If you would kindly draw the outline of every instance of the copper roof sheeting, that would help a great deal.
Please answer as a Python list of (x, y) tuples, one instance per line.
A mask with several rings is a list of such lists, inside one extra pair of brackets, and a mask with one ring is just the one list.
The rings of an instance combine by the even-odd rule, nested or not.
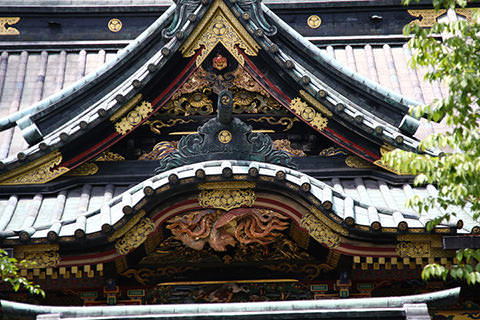
[[(68, 51), (64, 50), (50, 51), (14, 51), (4, 51), (0, 56), (0, 119), (17, 111), (22, 110), (72, 84), (90, 72), (94, 71), (107, 62), (113, 60), (116, 55), (116, 51), (94, 50), (82, 50)], [(0, 132), (0, 160), (16, 154), (29, 147), (17, 127)]]
[[(87, 74), (94, 71), (103, 64), (114, 59), (116, 50), (80, 50), (32, 51), (24, 51), (4, 51), (0, 56), (0, 118), (26, 108), (46, 97), (67, 87)], [(425, 69), (412, 70), (406, 65), (411, 56), (411, 51), (406, 44), (402, 46), (377, 45), (355, 46), (329, 46), (323, 50), (342, 64), (375, 82), (391, 90), (408, 98), (429, 104), (433, 99), (446, 97), (447, 89), (438, 83), (429, 83), (423, 80)], [(4, 159), (10, 156), (14, 156), (28, 146), (17, 128), (0, 132), (0, 159)], [(422, 118), (422, 123), (415, 136), (420, 139), (434, 132), (444, 131), (448, 128), (442, 124), (429, 124)]]
[[(412, 51), (406, 43), (402, 46), (392, 46), (385, 44), (386, 45), (344, 46), (327, 46), (324, 50), (331, 56), (335, 58), (338, 62), (347, 66), (352, 70), (389, 89), (408, 98), (415, 100), (421, 103), (430, 103), (435, 99), (440, 99), (445, 98), (448, 94), (448, 90), (445, 85), (438, 82), (431, 83), (423, 79), (427, 71), (425, 68), (412, 69), (408, 64), (412, 56)], [(422, 139), (432, 133), (443, 132), (449, 128), (443, 123), (428, 123), (425, 119), (421, 119), (421, 125), (415, 134), (415, 138)]]

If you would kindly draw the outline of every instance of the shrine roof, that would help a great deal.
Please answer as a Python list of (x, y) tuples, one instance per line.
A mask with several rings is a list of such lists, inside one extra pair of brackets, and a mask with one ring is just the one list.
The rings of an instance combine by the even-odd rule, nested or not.
[(428, 307), (453, 304), (457, 300), (460, 293), (460, 287), (431, 293), (407, 296), (326, 300), (236, 303), (195, 304), (173, 305), (105, 306), (77, 307), (41, 306), (1, 300), (0, 304), (4, 313), (8, 315), (12, 314), (41, 319), (113, 319), (130, 319), (148, 316), (148, 319), (170, 319), (173, 313), (176, 319), (186, 319), (212, 317), (224, 318), (259, 319), (270, 319), (275, 316), (284, 319), (338, 318), (359, 319), (371, 317), (398, 319), (409, 319), (413, 317), (429, 318)]
[[(307, 193), (315, 198), (318, 203), (330, 203), (332, 215), (339, 225), (348, 225), (351, 230), (370, 232), (374, 230), (391, 234), (402, 233), (427, 233), (425, 226), (427, 222), (443, 214), (445, 210), (435, 207), (426, 214), (421, 215), (405, 207), (406, 200), (416, 195), (421, 196), (434, 195), (438, 192), (432, 184), (422, 188), (412, 188), (409, 184), (399, 185), (390, 185), (378, 179), (356, 177), (355, 179), (335, 178), (318, 180), (308, 175), (295, 170), (272, 164), (247, 161), (231, 161), (209, 161), (181, 167), (161, 173), (131, 187), (124, 185), (94, 185), (88, 184), (49, 194), (39, 193), (31, 196), (17, 195), (0, 197), (0, 237), (6, 240), (25, 239), (55, 239), (71, 241), (72, 237), (90, 235), (97, 237), (102, 235), (102, 230), (119, 229), (131, 215), (131, 210), (143, 205), (148, 198), (146, 188), (161, 194), (160, 190), (168, 190), (172, 176), (187, 180), (195, 178), (197, 170), (203, 169), (207, 177), (220, 177), (225, 167), (231, 168), (234, 175), (242, 176), (247, 174), (250, 168), (257, 168), (260, 177), (276, 177), (279, 170), (286, 173), (284, 183), (291, 183), (299, 188), (305, 183), (310, 184), (311, 190)], [(470, 233), (477, 224), (467, 212), (458, 208), (450, 207), (446, 211), (457, 213), (449, 223), (440, 224), (434, 231), (441, 233)]]
[[(60, 148), (102, 122), (102, 116), (111, 115), (121, 107), (126, 99), (131, 99), (140, 89), (132, 84), (136, 81), (147, 82), (160, 67), (155, 67), (155, 71), (148, 68), (152, 65), (162, 66), (170, 59), (167, 52), (178, 47), (182, 41), (175, 38), (154, 42), (176, 9), (173, 4), (163, 15), (136, 39), (125, 48), (121, 50), (115, 59), (53, 95), (9, 115), (0, 120), (0, 129), (5, 130), (1, 156), (7, 156), (2, 162), (7, 171), (39, 158), (50, 150)], [(298, 52), (289, 50), (287, 44), (272, 44), (270, 40), (254, 35), (267, 51), (271, 48), (279, 48), (269, 53), (272, 57), (286, 73), (298, 81), (307, 93), (316, 96), (320, 92), (327, 92), (326, 99), (340, 119), (351, 124), (356, 130), (373, 133), (376, 139), (380, 139), (392, 145), (415, 151), (419, 142), (411, 136), (418, 128), (418, 121), (408, 115), (409, 106), (418, 104), (354, 72), (317, 48), (280, 19), (263, 4), (262, 9), (279, 31), (278, 42), (290, 41), (298, 48)], [(18, 110), (20, 105), (28, 62), (28, 54), (25, 52), (20, 55), (19, 70), (14, 81), (16, 88), (8, 112)], [(13, 154), (10, 145), (23, 145), (13, 138), (20, 136), (12, 133), (20, 127), (23, 138), (32, 146)], [(247, 21), (248, 27), (253, 35), (253, 29), (263, 30), (262, 22)], [(326, 81), (323, 74), (326, 70), (334, 73), (330, 77), (339, 78), (333, 82)], [(41, 99), (42, 80), (37, 81), (36, 100)], [(299, 52), (307, 52), (313, 61), (304, 61), (306, 57), (298, 56)], [(55, 127), (47, 123), (55, 113)], [(350, 94), (344, 91), (353, 87), (357, 94)], [(187, 21), (184, 30), (191, 32), (190, 22)], [(382, 108), (370, 106), (370, 103), (382, 104)], [(292, 63), (292, 67), (281, 67), (288, 62)], [(205, 9), (200, 5), (196, 10), (200, 12)], [(85, 61), (85, 51), (80, 61)], [(3, 66), (7, 67), (5, 54)], [(315, 68), (307, 67), (313, 63)]]
[[(107, 43), (97, 44), (101, 49), (80, 44), (70, 48), (64, 43), (54, 47), (33, 48), (29, 46), (17, 49), (4, 49), (0, 58), (0, 118), (6, 118), (16, 105), (22, 111), (44, 99), (68, 87), (88, 74), (93, 73), (102, 66), (115, 60), (119, 49), (114, 45)], [(381, 45), (373, 43), (365, 45), (328, 45), (320, 48), (326, 55), (330, 56), (343, 65), (390, 90), (408, 98), (421, 102), (430, 103), (436, 98), (441, 98), (447, 95), (446, 88), (437, 82), (431, 83), (422, 80), (427, 70), (420, 68), (414, 71), (408, 67), (407, 63), (411, 56), (411, 52), (407, 45)], [(28, 148), (28, 143), (23, 139), (20, 128), (15, 127), (12, 136), (6, 131), (0, 132), (0, 159), (16, 157), (18, 153)], [(420, 139), (432, 133), (447, 129), (444, 124), (428, 123), (422, 119), (421, 124), (415, 136)]]

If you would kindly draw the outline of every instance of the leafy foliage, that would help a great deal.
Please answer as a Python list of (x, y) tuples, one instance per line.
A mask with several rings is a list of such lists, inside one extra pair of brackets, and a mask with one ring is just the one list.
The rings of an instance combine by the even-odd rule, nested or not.
[[(448, 87), (448, 96), (444, 99), (438, 99), (427, 105), (413, 107), (410, 112), (417, 117), (423, 116), (429, 120), (437, 122), (443, 120), (452, 129), (447, 132), (433, 134), (422, 141), (419, 148), (420, 154), (396, 150), (387, 155), (384, 160), (395, 169), (416, 175), (415, 185), (432, 184), (437, 186), (438, 194), (423, 198), (417, 197), (410, 199), (407, 205), (418, 210), (420, 213), (429, 211), (433, 207), (442, 208), (444, 215), (428, 223), (426, 227), (430, 231), (439, 223), (449, 221), (451, 217), (457, 215), (457, 211), (451, 209), (455, 206), (472, 213), (473, 219), (478, 219), (480, 214), (480, 110), (478, 104), (480, 94), (480, 25), (475, 14), (471, 22), (461, 19), (455, 21), (436, 23), (429, 29), (422, 28), (415, 24), (405, 25), (404, 34), (413, 36), (409, 43), (414, 53), (411, 63), (414, 68), (420, 66), (427, 67), (428, 71), (425, 78), (431, 81), (443, 81)], [(457, 255), (458, 265), (448, 268), (438, 265), (428, 265), (423, 272), (423, 278), (439, 277), (446, 278), (448, 274), (457, 279), (464, 279), (469, 283), (480, 283), (480, 267), (476, 267), (480, 257), (480, 251), (460, 250)], [(433, 4), (436, 9), (444, 8), (451, 9), (466, 6), (467, 0), (434, 0)], [(437, 156), (429, 155), (429, 151), (437, 152)], [(403, 4), (408, 4), (413, 0), (403, 0)]]
[(45, 297), (45, 292), (38, 286), (29, 281), (24, 277), (20, 276), (19, 271), (19, 266), (26, 264), (26, 261), (22, 261), (18, 262), (15, 258), (10, 258), (4, 250), (0, 249), (0, 269), (1, 273), (2, 281), (10, 283), (14, 291), (18, 291), (20, 288), (24, 288), (32, 294), (36, 294)]

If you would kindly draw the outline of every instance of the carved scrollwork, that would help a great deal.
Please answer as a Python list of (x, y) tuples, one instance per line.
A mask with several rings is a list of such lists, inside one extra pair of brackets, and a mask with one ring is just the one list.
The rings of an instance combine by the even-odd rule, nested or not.
[(293, 127), (294, 123), (300, 121), (296, 118), (292, 117), (282, 117), (278, 118), (271, 116), (262, 116), (264, 117), (257, 118), (253, 118), (247, 119), (247, 120), (255, 122), (261, 122), (265, 121), (271, 125), (281, 125), (286, 127), (282, 130), (284, 131), (288, 131)]
[(183, 115), (181, 116), (200, 115), (207, 115), (213, 113), (213, 104), (209, 97), (203, 92), (194, 92), (194, 93), (183, 95), (177, 99), (171, 100), (164, 105), (161, 110), (167, 114), (172, 116)]
[(178, 124), (184, 124), (194, 122), (196, 122), (192, 119), (170, 119), (163, 121), (164, 120), (160, 120), (156, 119), (158, 120), (147, 120), (144, 125), (148, 125), (151, 131), (157, 134), (161, 134), (161, 129), (164, 128), (172, 127)]
[(420, 257), (429, 257), (430, 255), (430, 242), (410, 242), (402, 241), (397, 244), (396, 249), (396, 253), (401, 257), (415, 258)]
[(121, 238), (115, 243), (115, 247), (119, 253), (124, 255), (141, 245), (146, 239), (149, 234), (155, 230), (155, 225), (150, 218), (145, 217), (140, 220), (138, 224), (131, 229)]
[(119, 154), (113, 152), (107, 151), (101, 154), (94, 160), (99, 162), (106, 161), (104, 162), (117, 161), (121, 161), (125, 160), (125, 158)]
[(36, 184), (45, 183), (52, 180), (57, 177), (62, 175), (69, 171), (69, 169), (58, 165), (62, 162), (62, 154), (56, 150), (55, 152), (43, 157), (36, 161), (20, 168), (7, 175), (6, 180), (0, 182), (0, 185)]
[(305, 228), (309, 233), (311, 237), (330, 248), (335, 248), (339, 246), (341, 241), (340, 235), (336, 233), (318, 219), (311, 213), (306, 213), (303, 217), (301, 221), (301, 226)]
[(60, 255), (58, 251), (45, 251), (43, 252), (28, 252), (24, 254), (24, 258), (25, 262), (24, 266), (28, 268), (40, 268), (55, 267), (59, 265), (60, 259)]
[(128, 278), (132, 278), (144, 285), (148, 284), (152, 279), (166, 277), (170, 277), (176, 274), (185, 272), (195, 268), (191, 266), (167, 266), (154, 269), (147, 268), (133, 269), (129, 269), (119, 274)]
[[(178, 150), (169, 154), (160, 160), (160, 165), (155, 172), (159, 173), (169, 169), (197, 161), (200, 158), (208, 160), (217, 158), (219, 153), (227, 155), (232, 159), (247, 160), (252, 159), (281, 165), (294, 168), (295, 166), (290, 156), (285, 152), (273, 149), (273, 144), (271, 139), (268, 135), (256, 132), (252, 132), (252, 127), (237, 118), (230, 117), (231, 121), (227, 124), (221, 123), (217, 118), (211, 119), (198, 129), (198, 134), (192, 134), (182, 137), (178, 145)], [(218, 134), (223, 130), (227, 130), (233, 135), (227, 144), (218, 140)], [(220, 105), (221, 101), (217, 104)]]
[(292, 157), (302, 157), (306, 156), (306, 155), (303, 150), (295, 149), (294, 150), (291, 146), (291, 142), (289, 140), (285, 139), (280, 139), (282, 140), (277, 140), (273, 141), (273, 145), (276, 150), (281, 150), (285, 152)]
[(199, 204), (204, 208), (216, 208), (226, 210), (230, 210), (235, 208), (244, 207), (249, 207), (253, 206), (256, 198), (254, 190), (248, 189), (242, 190), (240, 189), (229, 189), (225, 190), (205, 190), (200, 192), (198, 198)]
[(289, 263), (285, 262), (285, 263), (266, 265), (262, 266), (265, 268), (273, 271), (277, 271), (285, 273), (289, 273), (300, 274), (304, 275), (307, 280), (313, 280), (319, 276), (323, 272), (328, 272), (334, 269), (329, 265), (324, 263), (320, 264), (301, 264)]
[(323, 150), (319, 153), (319, 156), (330, 157), (330, 156), (343, 155), (347, 156), (348, 155), (347, 151), (341, 148), (330, 147)]

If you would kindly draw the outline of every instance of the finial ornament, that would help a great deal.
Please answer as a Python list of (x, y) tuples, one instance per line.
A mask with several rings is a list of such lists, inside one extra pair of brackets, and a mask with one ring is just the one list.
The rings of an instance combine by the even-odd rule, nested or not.
[(276, 164), (292, 168), (296, 167), (291, 158), (286, 152), (279, 150), (275, 150), (272, 140), (268, 135), (262, 133), (252, 132), (252, 127), (237, 118), (233, 117), (233, 97), (231, 91), (225, 90), (218, 95), (217, 110), (217, 116), (198, 128), (198, 134), (191, 134), (183, 137), (179, 142), (177, 151), (168, 154), (160, 160), (160, 165), (155, 171), (157, 174), (176, 167), (203, 161), (223, 159), (228, 160), (243, 160), (258, 161)]

